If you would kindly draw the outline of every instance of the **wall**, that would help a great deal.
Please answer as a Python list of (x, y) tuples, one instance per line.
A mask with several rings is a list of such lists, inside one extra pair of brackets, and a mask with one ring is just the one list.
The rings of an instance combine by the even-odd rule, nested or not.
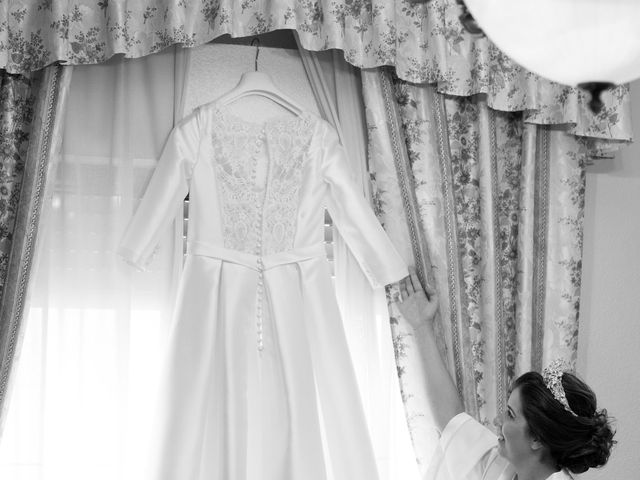
[(634, 135), (637, 142), (622, 150), (613, 161), (603, 162), (588, 168), (587, 179), (581, 320), (579, 340), (578, 371), (597, 393), (599, 404), (607, 409), (617, 420), (617, 445), (608, 466), (582, 475), (581, 480), (640, 479), (640, 240), (640, 80), (632, 84), (632, 115), (635, 120)]

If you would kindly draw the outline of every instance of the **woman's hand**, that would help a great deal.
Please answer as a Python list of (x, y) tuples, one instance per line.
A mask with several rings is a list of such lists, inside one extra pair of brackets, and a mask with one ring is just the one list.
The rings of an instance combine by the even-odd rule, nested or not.
[(410, 323), (414, 330), (416, 330), (432, 324), (438, 310), (438, 299), (434, 289), (428, 286), (423, 290), (420, 281), (415, 272), (411, 272), (410, 276), (404, 278), (399, 283), (401, 301), (397, 302), (398, 308), (405, 319)]

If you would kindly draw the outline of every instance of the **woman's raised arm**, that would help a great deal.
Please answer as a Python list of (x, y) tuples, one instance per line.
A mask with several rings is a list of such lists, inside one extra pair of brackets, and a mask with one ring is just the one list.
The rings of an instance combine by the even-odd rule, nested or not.
[(402, 301), (398, 303), (398, 308), (407, 321), (412, 325), (417, 343), (423, 360), (426, 379), (427, 390), (430, 403), (438, 429), (442, 431), (452, 417), (464, 411), (456, 386), (444, 363), (438, 349), (434, 332), (434, 322), (438, 307), (438, 299), (434, 289), (427, 287), (426, 292), (422, 287), (416, 274), (413, 273), (400, 282)]

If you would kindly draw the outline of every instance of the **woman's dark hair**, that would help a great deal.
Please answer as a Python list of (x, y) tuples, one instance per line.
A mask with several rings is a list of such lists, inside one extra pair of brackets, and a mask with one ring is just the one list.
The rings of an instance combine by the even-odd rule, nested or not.
[(558, 468), (566, 469), (574, 473), (582, 473), (591, 468), (603, 466), (608, 461), (612, 447), (616, 442), (613, 438), (615, 433), (610, 424), (610, 420), (605, 409), (597, 410), (596, 395), (586, 384), (573, 374), (566, 372), (562, 375), (562, 383), (569, 406), (576, 416), (567, 411), (546, 386), (542, 376), (536, 372), (528, 372), (517, 378), (513, 384), (513, 389), (519, 388), (522, 410), (532, 435), (547, 447)]

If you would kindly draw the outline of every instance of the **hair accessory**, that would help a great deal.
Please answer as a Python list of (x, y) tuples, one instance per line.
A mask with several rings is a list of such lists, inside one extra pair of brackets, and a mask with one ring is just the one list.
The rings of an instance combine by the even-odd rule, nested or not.
[(544, 369), (542, 375), (546, 386), (556, 400), (562, 404), (564, 408), (574, 416), (579, 416), (574, 412), (572, 411), (567, 400), (565, 392), (562, 383), (562, 375), (568, 368), (565, 362), (561, 359), (556, 359)]

